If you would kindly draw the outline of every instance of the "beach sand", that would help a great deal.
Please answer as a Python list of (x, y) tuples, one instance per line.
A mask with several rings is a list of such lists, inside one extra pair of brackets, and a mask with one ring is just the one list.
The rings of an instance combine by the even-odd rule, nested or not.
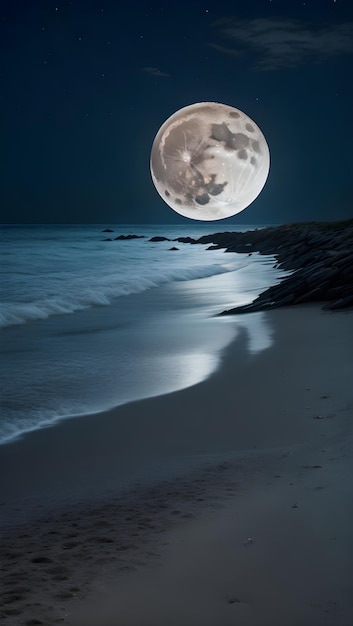
[(2, 616), (4, 625), (65, 623), (74, 626), (233, 626), (351, 626), (353, 622), (353, 505), (352, 488), (353, 348), (353, 312), (324, 313), (314, 305), (270, 311), (265, 314), (273, 332), (273, 346), (256, 355), (248, 352), (245, 332), (225, 350), (220, 368), (208, 380), (182, 391), (131, 403), (105, 413), (66, 420), (51, 428), (30, 433), (21, 440), (0, 448), (0, 470), (3, 477), (0, 493), (2, 520)]

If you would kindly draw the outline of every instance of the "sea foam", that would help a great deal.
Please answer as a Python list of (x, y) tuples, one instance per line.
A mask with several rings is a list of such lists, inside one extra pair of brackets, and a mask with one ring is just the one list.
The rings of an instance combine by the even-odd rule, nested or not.
[[(0, 312), (2, 364), (1, 379), (0, 443), (12, 440), (24, 433), (51, 425), (64, 418), (96, 412), (134, 400), (181, 389), (203, 380), (217, 366), (218, 354), (232, 339), (236, 330), (236, 320), (217, 316), (220, 311), (235, 304), (246, 304), (284, 273), (273, 269), (274, 259), (253, 255), (225, 254), (223, 250), (207, 250), (207, 246), (176, 243), (178, 251), (171, 251), (172, 241), (152, 242), (148, 238), (163, 233), (171, 239), (186, 235), (196, 237), (207, 233), (205, 225), (197, 231), (178, 227), (151, 227), (120, 228), (114, 232), (145, 234), (145, 238), (127, 241), (102, 241), (101, 227), (48, 227), (16, 228), (4, 231), (0, 269), (1, 301)], [(252, 333), (255, 349), (266, 348), (268, 333), (260, 327)]]
[[(10, 302), (0, 303), (0, 327), (4, 327), (17, 324), (22, 324), (30, 321), (47, 318), (52, 315), (69, 314), (95, 306), (105, 306), (111, 304), (114, 299), (120, 297), (138, 293), (173, 281), (184, 281), (213, 276), (234, 270), (234, 264), (215, 264), (198, 267), (160, 268), (153, 271), (148, 271), (149, 276), (143, 276), (142, 271), (129, 273), (128, 277), (124, 278), (119, 276), (118, 281), (112, 274), (105, 282), (112, 281), (111, 285), (107, 284), (85, 287), (83, 278), (81, 284), (67, 282), (65, 289), (65, 294), (56, 296), (35, 299), (31, 302)], [(145, 267), (144, 272), (148, 273)]]

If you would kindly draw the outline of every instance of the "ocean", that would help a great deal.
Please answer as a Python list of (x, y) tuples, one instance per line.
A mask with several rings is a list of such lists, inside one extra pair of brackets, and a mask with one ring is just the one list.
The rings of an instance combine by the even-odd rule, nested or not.
[[(0, 443), (6, 443), (27, 432), (54, 424), (57, 420), (101, 411), (130, 401), (181, 389), (204, 380), (217, 368), (222, 351), (244, 327), (248, 335), (249, 350), (255, 354), (271, 345), (271, 331), (262, 312), (245, 316), (217, 317), (218, 313), (233, 306), (250, 302), (261, 292), (287, 273), (275, 268), (275, 258), (253, 255), (226, 253), (222, 250), (207, 250), (208, 245), (194, 245), (169, 241), (151, 242), (149, 238), (159, 235), (173, 239), (183, 236), (199, 237), (204, 234), (228, 230), (246, 231), (262, 225), (237, 226), (202, 223), (176, 225), (112, 225), (113, 233), (103, 233), (103, 225), (59, 225), (3, 226), (1, 230), (1, 293), (0, 316), (1, 383)], [(136, 234), (144, 237), (123, 241), (113, 239), (122, 234)]]

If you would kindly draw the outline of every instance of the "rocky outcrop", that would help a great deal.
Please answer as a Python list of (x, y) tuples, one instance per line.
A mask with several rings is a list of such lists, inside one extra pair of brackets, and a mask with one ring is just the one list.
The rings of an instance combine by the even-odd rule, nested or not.
[(104, 229), (101, 231), (104, 232), (110, 233), (114, 232), (114, 231), (108, 228)]
[(195, 240), (194, 238), (188, 236), (186, 237), (179, 237), (173, 240), (181, 243), (190, 243), (192, 244), (199, 243), (199, 240)]
[(225, 252), (249, 253), (256, 252), (266, 255), (274, 255), (277, 260), (277, 267), (293, 271), (293, 273), (265, 291), (251, 304), (224, 311), (221, 315), (250, 312), (309, 302), (322, 302), (324, 310), (336, 310), (353, 306), (353, 219), (342, 222), (326, 222), (299, 223), (244, 232), (227, 232), (204, 236), (192, 243), (212, 244), (206, 249), (225, 248)]
[[(180, 237), (172, 240), (176, 242), (194, 244), (210, 244), (206, 250), (224, 249), (226, 253), (238, 252), (250, 256), (255, 252), (265, 255), (274, 255), (277, 261), (276, 266), (286, 270), (291, 270), (292, 274), (264, 292), (250, 304), (230, 309), (221, 313), (221, 315), (267, 310), (273, 308), (310, 302), (322, 302), (324, 310), (335, 310), (353, 307), (353, 219), (340, 222), (310, 222), (263, 228), (245, 232), (226, 232), (207, 235), (197, 239), (190, 237)], [(143, 235), (120, 235), (114, 240), (126, 240), (144, 237)], [(168, 237), (155, 236), (148, 240), (154, 242), (171, 241)], [(169, 250), (179, 250), (174, 246)], [(114, 232), (107, 229), (102, 232)]]

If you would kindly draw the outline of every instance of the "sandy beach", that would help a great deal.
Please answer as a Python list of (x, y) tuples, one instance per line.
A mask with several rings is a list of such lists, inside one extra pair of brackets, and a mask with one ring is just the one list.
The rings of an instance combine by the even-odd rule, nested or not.
[(0, 3), (0, 41), (4, 56), (0, 99), (4, 153), (1, 169), (0, 272), (0, 626), (353, 626), (353, 255), (352, 116), (353, 0), (168, 2), (6, 0)]
[(177, 392), (124, 405), (108, 412), (66, 420), (51, 428), (39, 430), (0, 448), (1, 493), (2, 553), (1, 617), (5, 626), (66, 623), (75, 626), (233, 626), (349, 626), (353, 623), (352, 440), (353, 395), (352, 386), (353, 343), (352, 312), (323, 312), (315, 304), (264, 312), (272, 331), (273, 345), (259, 354), (250, 354), (245, 331), (225, 350), (220, 368), (205, 382)]

